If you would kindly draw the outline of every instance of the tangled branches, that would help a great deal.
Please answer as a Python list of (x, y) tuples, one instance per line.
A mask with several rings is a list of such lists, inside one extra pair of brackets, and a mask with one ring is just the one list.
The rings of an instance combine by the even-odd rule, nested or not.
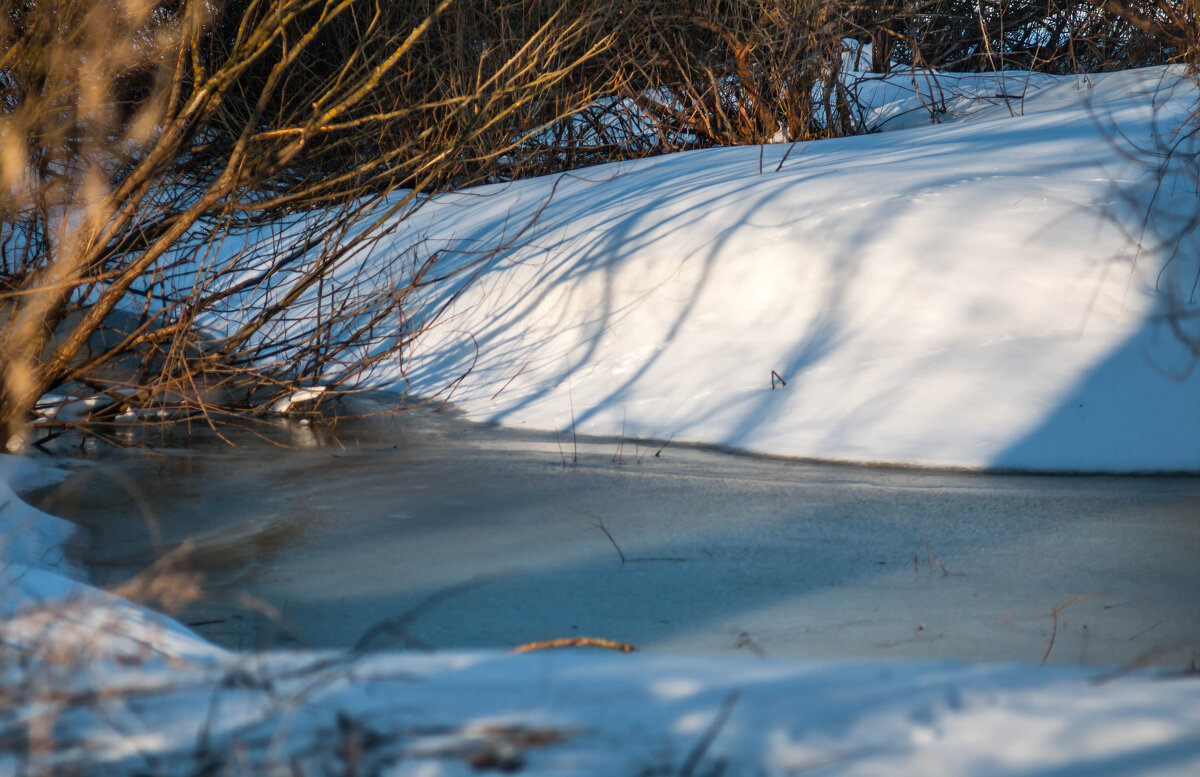
[(487, 180), (527, 134), (586, 105), (605, 84), (569, 80), (610, 43), (614, 32), (603, 12), (568, 3), (497, 4), (478, 17), (445, 0), (390, 4), (374, 0), (227, 0), (221, 3), (94, 0), (4, 0), (0, 10), (0, 291), (0, 430), (13, 445), (37, 413), (61, 427), (153, 413), (168, 419), (245, 415), (301, 392), (354, 386), (379, 360), (400, 355), (430, 319), (414, 313), (419, 290), (483, 258), (441, 266), (446, 257), (386, 239), (431, 191)]

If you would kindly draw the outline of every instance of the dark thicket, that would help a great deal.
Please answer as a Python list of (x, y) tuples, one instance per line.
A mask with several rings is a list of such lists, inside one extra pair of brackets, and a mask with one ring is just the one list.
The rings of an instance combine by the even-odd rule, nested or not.
[(1200, 65), (1200, 0), (865, 0), (853, 3), (836, 0), (625, 0), (623, 5), (636, 20), (606, 56), (624, 76), (624, 96), (650, 115), (659, 134), (654, 143), (630, 151), (761, 142), (782, 134), (791, 139), (811, 139), (862, 132), (854, 107), (853, 80), (843, 76), (846, 40), (870, 45), (871, 58), (854, 63), (854, 68), (879, 74), (910, 67), (963, 72), (1031, 70), (1053, 73), (1086, 73), (1173, 63)]

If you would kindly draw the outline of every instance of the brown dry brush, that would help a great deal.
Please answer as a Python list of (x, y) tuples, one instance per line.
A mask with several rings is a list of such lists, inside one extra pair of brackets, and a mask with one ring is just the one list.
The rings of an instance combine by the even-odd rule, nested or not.
[(874, 1), (866, 4), (873, 11), (861, 22), (876, 44), (876, 68), (886, 68), (891, 61), (952, 71), (1034, 70), (1055, 73), (1088, 73), (1191, 61), (1196, 57), (1197, 0), (919, 0), (915, 2)]
[(555, 124), (545, 144), (565, 167), (693, 148), (764, 143), (773, 138), (804, 140), (863, 132), (852, 84), (842, 76), (843, 40), (863, 31), (855, 27), (856, 5), (830, 0), (617, 0), (612, 4), (624, 22), (613, 45), (591, 66), (618, 89), (566, 122)]
[[(530, 134), (590, 103), (604, 82), (581, 83), (570, 76), (610, 45), (617, 23), (582, 3), (427, 0), (398, 4), (367, 0), (226, 0), (222, 2), (134, 0), (0, 0), (0, 435), (18, 441), (47, 393), (70, 399), (57, 424), (109, 422), (128, 410), (158, 410), (173, 419), (241, 417), (305, 386), (339, 390), (354, 385), (382, 359), (397, 357), (431, 320), (418, 301), (422, 289), (486, 260), (486, 252), (463, 259), (425, 250), (419, 242), (393, 247), (385, 240), (429, 193), (490, 180)], [(372, 251), (392, 251), (384, 260), (362, 261)]]
[(850, 37), (849, 4), (827, 0), (697, 0), (693, 2), (652, 1), (635, 3), (640, 21), (616, 49), (624, 86), (623, 97), (647, 116), (654, 129), (656, 146), (665, 149), (762, 143), (775, 137), (802, 140), (858, 133), (864, 129), (857, 119), (853, 97), (841, 73), (843, 39)]
[[(1197, 60), (1198, 0), (839, 0), (616, 0), (626, 22), (613, 45), (591, 67), (608, 68), (610, 81), (619, 85), (619, 92), (554, 128), (552, 147), (565, 167), (691, 148), (764, 143), (773, 139), (809, 140), (868, 132), (857, 96), (858, 73), (886, 74), (897, 68), (913, 67), (962, 72), (1033, 70), (1054, 73), (1086, 73)], [(871, 44), (865, 59), (846, 43)]]

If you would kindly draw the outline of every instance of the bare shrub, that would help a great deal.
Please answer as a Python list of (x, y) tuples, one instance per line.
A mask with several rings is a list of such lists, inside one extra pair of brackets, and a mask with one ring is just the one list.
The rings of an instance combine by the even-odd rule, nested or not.
[(612, 4), (624, 21), (613, 45), (579, 74), (617, 85), (617, 89), (538, 137), (527, 159), (538, 158), (543, 170), (571, 167), (690, 148), (826, 138), (870, 131), (856, 96), (866, 70), (878, 77), (900, 68), (965, 72), (1032, 70), (1054, 73), (1085, 73), (1196, 60), (1197, 0), (1025, 0), (870, 0), (858, 4), (829, 0), (620, 0)]
[(877, 58), (876, 67), (886, 67), (892, 61), (953, 71), (1033, 70), (1056, 73), (1098, 72), (1186, 61), (1195, 54), (1196, 1), (1192, 0), (1028, 0), (1020, 3), (1002, 0), (927, 0), (906, 3), (885, 1), (867, 4), (874, 14), (861, 24), (872, 33), (872, 40), (887, 47), (888, 55)]
[(461, 9), (449, 0), (391, 4), (361, 0), (249, 0), (162, 2), (147, 0), (3, 0), (0, 9), (0, 371), (0, 424), (6, 441), (17, 439), (38, 409), (63, 425), (105, 422), (131, 411), (155, 410), (172, 419), (244, 416), (308, 389), (308, 397), (353, 386), (381, 359), (397, 357), (432, 319), (428, 311), (417, 314), (419, 290), (483, 258), (443, 265), (444, 256), (415, 244), (392, 247), (385, 239), (432, 191), (487, 180), (530, 132), (589, 103), (595, 86), (564, 88), (571, 74), (609, 45), (614, 26), (580, 4), (474, 2)]
[(642, 23), (621, 47), (626, 88), (624, 96), (653, 120), (662, 148), (762, 143), (778, 136), (796, 140), (851, 134), (861, 131), (846, 82), (840, 78), (844, 39), (849, 31), (848, 4), (823, 0), (706, 0), (699, 2), (635, 2)]

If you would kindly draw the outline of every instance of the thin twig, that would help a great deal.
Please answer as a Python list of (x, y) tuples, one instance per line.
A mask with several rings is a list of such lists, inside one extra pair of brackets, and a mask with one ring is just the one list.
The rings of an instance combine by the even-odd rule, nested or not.
[(538, 641), (523, 644), (511, 649), (510, 653), (519, 654), (544, 650), (571, 647), (595, 647), (627, 653), (636, 652), (637, 648), (631, 644), (601, 638), (581, 637), (569, 637)]
[[(793, 141), (781, 159), (774, 172), (778, 173), (781, 169), (793, 150), (800, 141)], [(807, 151), (807, 146), (803, 149)], [(801, 155), (805, 152), (802, 150)]]
[(927, 535), (925, 541), (925, 547), (927, 554), (927, 559), (929, 563), (929, 573), (931, 576), (935, 565), (940, 571), (943, 577), (949, 575), (948, 571), (943, 565), (938, 557), (933, 553)]
[(520, 368), (517, 373), (512, 376), (491, 398), (491, 400), (495, 400), (528, 366), (532, 362), (528, 361)]
[(1054, 608), (1050, 614), (1052, 618), (1052, 631), (1046, 651), (1040, 663), (1044, 665), (1049, 657), (1054, 646), (1057, 634), (1058, 626), (1058, 618), (1059, 614), (1072, 604), (1077, 601), (1085, 599), (1096, 598), (1106, 596), (1107, 592), (1084, 595), (1077, 595), (1072, 597), (1064, 603)]
[(1160, 620), (1148, 627), (1138, 632), (1130, 637), (1128, 641), (1133, 641), (1137, 639), (1160, 625), (1166, 621), (1161, 619)]
[(575, 417), (573, 405), (573, 392), (571, 376), (571, 369), (568, 362), (568, 381), (569, 403), (571, 415), (572, 445), (573, 443), (573, 463), (578, 464), (578, 459), (577, 441), (576, 430)]
[(602, 531), (616, 550), (620, 558), (622, 564), (628, 563), (626, 557), (612, 535), (605, 526), (603, 520), (600, 516), (571, 508), (572, 512), (581, 517), (585, 516), (594, 520), (590, 521), (583, 521), (587, 524)]
[(562, 464), (565, 468), (567, 463), (565, 457), (565, 452), (562, 446), (561, 437), (558, 431), (555, 430), (556, 441), (560, 452), (560, 456), (562, 460)]
[(626, 427), (626, 411), (623, 409), (622, 430), (617, 451), (612, 460), (620, 465), (623, 465), (623, 449)]

